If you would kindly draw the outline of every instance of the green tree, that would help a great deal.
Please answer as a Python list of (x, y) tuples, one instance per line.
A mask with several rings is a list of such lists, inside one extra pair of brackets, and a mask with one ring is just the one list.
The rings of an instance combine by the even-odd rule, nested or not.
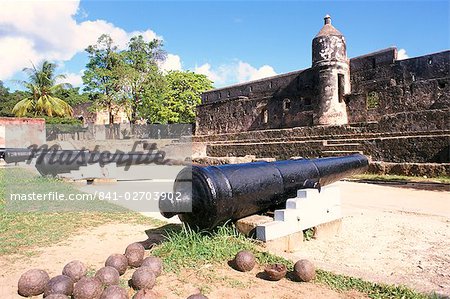
[(89, 55), (89, 60), (86, 66), (86, 69), (82, 78), (85, 86), (84, 90), (90, 93), (91, 98), (94, 102), (95, 107), (102, 109), (107, 109), (109, 117), (109, 123), (113, 125), (114, 119), (114, 110), (118, 108), (124, 98), (121, 84), (123, 80), (121, 77), (124, 72), (124, 64), (122, 55), (118, 51), (112, 39), (109, 35), (103, 34), (98, 39), (97, 44), (88, 46), (86, 51)]
[(165, 55), (161, 41), (156, 39), (149, 42), (144, 41), (143, 36), (137, 36), (130, 39), (127, 50), (119, 52), (109, 35), (101, 35), (96, 45), (89, 46), (86, 50), (90, 56), (83, 78), (85, 86), (85, 91), (89, 92), (97, 107), (107, 109), (109, 113), (110, 123), (113, 123), (113, 109), (120, 106), (129, 109), (129, 121), (134, 124), (140, 117), (151, 123), (191, 123), (195, 121), (195, 108), (201, 101), (201, 93), (212, 88), (212, 83), (206, 76), (188, 72), (174, 71), (164, 75), (158, 67), (159, 63), (165, 59)]
[(148, 123), (159, 123), (164, 124), (168, 122), (167, 118), (168, 112), (168, 108), (165, 104), (167, 92), (167, 83), (164, 76), (159, 71), (154, 73), (150, 74), (149, 79), (145, 86), (143, 93), (143, 99), (141, 103), (138, 107), (138, 112), (140, 117), (147, 120)]
[(213, 88), (212, 83), (205, 75), (197, 74), (193, 72), (171, 71), (165, 77), (167, 84), (165, 95), (165, 108), (163, 112), (168, 123), (195, 123), (195, 109), (197, 105), (201, 103), (201, 94), (206, 91)]
[(27, 97), (27, 93), (23, 91), (15, 91), (6, 95), (0, 96), (0, 116), (5, 117), (12, 117), (16, 116), (12, 112), (13, 109), (16, 104), (21, 100), (26, 97)]
[[(124, 72), (122, 77), (124, 90), (128, 93), (128, 99), (131, 110), (130, 119), (130, 123), (135, 123), (138, 118), (143, 116), (141, 112), (143, 107), (147, 106), (154, 101), (156, 94), (152, 94), (162, 87), (162, 74), (158, 68), (157, 63), (163, 61), (167, 55), (162, 49), (162, 42), (157, 39), (147, 42), (140, 35), (131, 38), (128, 44), (128, 48), (122, 52), (125, 64)], [(151, 100), (144, 103), (145, 99)]]
[(80, 87), (74, 87), (70, 88), (64, 89), (55, 94), (60, 98), (62, 99), (66, 102), (71, 106), (73, 107), (79, 104), (85, 103), (90, 101), (88, 93), (80, 93), (81, 89)]
[(3, 81), (0, 80), (0, 99), (3, 99), (8, 97), (9, 93), (9, 89), (6, 87), (4, 85)]
[(32, 68), (25, 68), (24, 70), (28, 75), (28, 81), (21, 81), (22, 85), (26, 88), (27, 96), (15, 105), (12, 111), (15, 116), (22, 117), (32, 113), (35, 116), (56, 116), (63, 117), (72, 116), (72, 110), (71, 106), (61, 99), (56, 96), (55, 94), (62, 89), (67, 88), (71, 84), (63, 83), (56, 83), (66, 77), (63, 75), (55, 75), (56, 64), (47, 61), (44, 61), (38, 68), (33, 64)]
[(0, 116), (7, 117), (13, 116), (15, 115), (11, 112), (14, 106), (18, 101), (17, 99), (12, 97), (12, 95), (9, 91), (9, 89), (5, 87), (2, 81), (0, 79)]

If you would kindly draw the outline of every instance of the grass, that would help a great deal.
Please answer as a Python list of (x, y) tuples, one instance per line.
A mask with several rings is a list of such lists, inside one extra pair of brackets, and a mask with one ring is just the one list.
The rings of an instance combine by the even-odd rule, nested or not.
[(5, 199), (7, 192), (17, 188), (22, 192), (30, 192), (38, 190), (47, 190), (62, 192), (81, 192), (74, 187), (57, 179), (35, 176), (22, 169), (0, 169), (0, 255), (18, 254), (28, 256), (33, 255), (37, 247), (46, 246), (65, 240), (77, 232), (107, 223), (121, 223), (144, 224), (151, 226), (161, 225), (163, 222), (149, 218), (115, 205), (102, 201), (93, 201), (85, 203), (80, 203), (77, 207), (71, 206), (57, 206), (57, 210), (52, 210), (50, 206), (45, 207), (28, 205), (26, 210), (22, 211), (22, 207), (10, 207)]
[(219, 227), (215, 232), (211, 233), (205, 232), (201, 233), (197, 233), (189, 228), (189, 226), (183, 226), (181, 230), (168, 232), (166, 241), (160, 246), (155, 249), (153, 253), (158, 256), (164, 258), (165, 269), (172, 272), (176, 272), (180, 269), (186, 267), (191, 268), (195, 268), (200, 264), (204, 264), (209, 262), (230, 260), (238, 251), (245, 249), (250, 250), (254, 247), (245, 237), (234, 230), (229, 229), (228, 226)]
[(355, 175), (351, 177), (352, 179), (365, 180), (383, 181), (406, 182), (413, 182), (436, 183), (442, 183), (449, 184), (450, 182), (450, 177), (446, 176), (442, 176), (433, 178), (420, 177), (416, 176), (391, 175), (365, 174), (361, 174), (359, 175)]
[[(286, 265), (291, 272), (293, 268), (293, 262), (284, 258), (277, 256), (263, 250), (256, 241), (251, 240), (238, 233), (235, 228), (228, 225), (217, 228), (214, 232), (196, 232), (192, 230), (187, 226), (183, 226), (180, 230), (173, 230), (167, 233), (167, 240), (153, 250), (152, 254), (159, 256), (163, 259), (166, 272), (167, 271), (179, 272), (182, 268), (198, 268), (208, 263), (224, 263), (230, 261), (239, 250), (249, 250), (253, 252), (260, 265), (276, 263), (282, 263)], [(357, 278), (341, 275), (318, 269), (316, 272), (316, 278), (315, 283), (322, 284), (332, 289), (339, 291), (344, 291), (355, 290), (368, 295), (368, 297), (377, 299), (388, 298), (409, 298), (413, 299), (432, 298), (438, 298), (437, 296), (422, 294), (403, 286), (390, 285), (374, 283)]]

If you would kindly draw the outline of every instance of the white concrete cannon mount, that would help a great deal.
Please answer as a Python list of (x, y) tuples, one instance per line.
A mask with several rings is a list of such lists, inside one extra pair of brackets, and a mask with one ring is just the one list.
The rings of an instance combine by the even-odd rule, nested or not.
[(340, 190), (337, 186), (330, 185), (322, 188), (320, 192), (316, 189), (303, 189), (297, 191), (297, 197), (293, 198), (287, 200), (285, 209), (275, 210), (274, 217), (274, 221), (261, 224), (256, 227), (256, 238), (265, 242), (287, 236), (326, 223), (342, 218)]

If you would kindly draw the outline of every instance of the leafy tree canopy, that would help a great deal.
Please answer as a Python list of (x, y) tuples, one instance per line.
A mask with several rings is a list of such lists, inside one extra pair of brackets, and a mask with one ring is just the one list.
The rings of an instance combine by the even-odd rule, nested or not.
[(162, 74), (158, 67), (158, 63), (162, 61), (166, 58), (166, 54), (162, 47), (162, 42), (157, 39), (147, 42), (140, 35), (132, 38), (128, 44), (128, 48), (121, 53), (124, 60), (124, 66), (121, 78), (123, 79), (123, 89), (126, 94), (127, 103), (131, 110), (129, 118), (132, 123), (135, 123), (139, 118), (143, 118), (146, 113), (142, 110), (143, 106), (156, 108), (153, 103), (159, 97), (158, 92), (163, 89)]
[(121, 105), (123, 98), (123, 90), (121, 84), (124, 71), (124, 63), (122, 55), (118, 51), (117, 47), (109, 35), (103, 34), (98, 39), (97, 44), (88, 46), (86, 51), (89, 55), (89, 59), (83, 76), (84, 90), (90, 93), (90, 98), (94, 101), (95, 107), (102, 109), (107, 109), (109, 116), (109, 122), (113, 124), (114, 116), (114, 109)]
[(12, 93), (10, 92), (8, 88), (6, 88), (1, 80), (0, 81), (0, 117), (13, 117), (14, 115), (12, 111), (16, 103), (17, 103), (22, 99), (26, 97), (28, 95), (23, 91), (16, 91)]
[(56, 95), (58, 98), (62, 99), (66, 102), (71, 106), (73, 107), (79, 104), (85, 103), (90, 101), (89, 94), (84, 92), (80, 93), (82, 88), (78, 87), (71, 87), (73, 88), (69, 88), (63, 89), (57, 92)]
[(206, 91), (213, 88), (212, 83), (205, 75), (198, 74), (188, 71), (170, 71), (165, 77), (167, 84), (165, 99), (165, 104), (167, 108), (167, 113), (166, 115), (168, 123), (195, 123), (195, 109), (197, 105), (201, 103), (201, 94)]

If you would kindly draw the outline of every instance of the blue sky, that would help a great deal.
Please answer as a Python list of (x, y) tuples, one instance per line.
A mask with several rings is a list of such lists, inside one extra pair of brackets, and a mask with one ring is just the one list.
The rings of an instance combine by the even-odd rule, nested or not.
[(128, 38), (136, 34), (143, 34), (148, 40), (156, 36), (164, 40), (165, 49), (169, 54), (167, 61), (161, 68), (191, 70), (206, 74), (215, 82), (216, 87), (310, 67), (311, 61), (311, 40), (323, 25), (323, 16), (328, 13), (332, 18), (333, 25), (346, 36), (349, 58), (391, 46), (397, 46), (403, 58), (417, 56), (449, 49), (449, 1), (279, 1), (120, 1), (22, 1), (0, 0), (0, 77), (12, 90), (17, 88), (10, 79), (22, 79), (21, 69), (30, 65), (30, 61), (37, 62), (43, 59), (55, 60), (60, 66), (58, 71), (68, 74), (68, 79), (75, 85), (80, 85), (80, 77), (87, 61), (87, 57), (83, 50), (88, 45), (93, 43), (101, 33), (109, 33), (121, 47), (125, 47)]

